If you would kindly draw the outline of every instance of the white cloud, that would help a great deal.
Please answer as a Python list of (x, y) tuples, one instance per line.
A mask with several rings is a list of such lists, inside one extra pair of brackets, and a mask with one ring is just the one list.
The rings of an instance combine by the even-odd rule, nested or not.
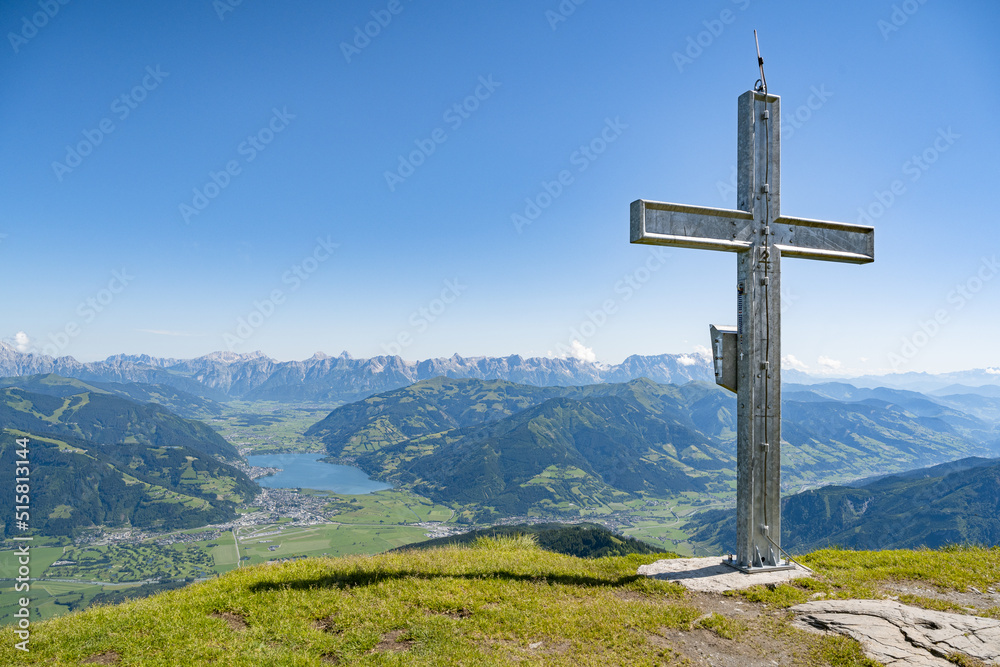
[(989, 367), (985, 369), (986, 373), (994, 375), (1000, 375), (1000, 367)]
[(839, 370), (842, 366), (842, 362), (822, 355), (818, 357), (817, 362), (818, 363), (828, 369), (833, 370)]
[(570, 357), (591, 363), (596, 362), (596, 355), (592, 348), (585, 347), (579, 340), (573, 340), (571, 344)]
[(799, 371), (805, 372), (809, 369), (808, 365), (799, 360), (793, 355), (789, 354), (782, 358), (782, 363), (785, 367)]
[(700, 345), (695, 345), (693, 354), (685, 354), (677, 358), (678, 363), (685, 366), (689, 366), (705, 362), (710, 362), (712, 359), (712, 354), (710, 350), (704, 346)]
[(24, 331), (20, 331), (15, 334), (14, 339), (16, 349), (22, 353), (28, 352), (31, 346), (29, 336)]

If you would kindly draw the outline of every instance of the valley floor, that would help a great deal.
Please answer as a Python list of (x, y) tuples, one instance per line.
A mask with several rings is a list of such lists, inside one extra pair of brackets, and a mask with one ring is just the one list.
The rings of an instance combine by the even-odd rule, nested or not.
[[(236, 521), (187, 530), (156, 532), (127, 529), (99, 531), (73, 543), (52, 539), (35, 543), (31, 550), (32, 620), (47, 619), (85, 608), (94, 601), (117, 600), (146, 593), (159, 587), (204, 580), (243, 566), (310, 557), (375, 554), (418, 541), (476, 529), (476, 525), (454, 523), (455, 511), (405, 491), (394, 490), (351, 496), (306, 490), (298, 492), (265, 488), (252, 506), (244, 508)], [(686, 494), (670, 499), (650, 499), (583, 511), (569, 521), (591, 520), (673, 552), (689, 555), (693, 552), (682, 529), (685, 519), (699, 510), (731, 505), (731, 501)], [(0, 580), (0, 625), (13, 622), (20, 595), (13, 590), (13, 579)], [(0, 551), (0, 573), (17, 571), (15, 551)], [(496, 523), (508, 525), (552, 521), (552, 516), (508, 517)]]

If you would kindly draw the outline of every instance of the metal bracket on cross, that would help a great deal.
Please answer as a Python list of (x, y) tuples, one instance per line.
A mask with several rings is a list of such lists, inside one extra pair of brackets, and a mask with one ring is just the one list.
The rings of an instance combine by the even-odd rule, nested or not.
[(737, 210), (639, 200), (632, 202), (630, 212), (631, 242), (733, 252), (737, 253), (737, 326), (711, 326), (713, 359), (717, 384), (737, 393), (737, 545), (735, 567), (748, 572), (790, 568), (790, 562), (781, 559), (780, 486), (781, 405), (780, 394), (780, 259), (787, 257), (862, 264), (874, 261), (874, 229), (867, 226), (784, 216), (780, 215), (780, 97), (762, 91), (746, 91), (738, 100)]

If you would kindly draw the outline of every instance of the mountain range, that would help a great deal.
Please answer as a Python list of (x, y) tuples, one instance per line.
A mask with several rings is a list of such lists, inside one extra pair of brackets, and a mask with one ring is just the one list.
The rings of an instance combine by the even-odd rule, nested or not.
[(714, 377), (707, 358), (696, 355), (631, 356), (620, 364), (608, 366), (574, 359), (507, 357), (451, 357), (412, 362), (397, 356), (379, 356), (367, 359), (355, 359), (346, 353), (333, 357), (318, 353), (303, 361), (278, 362), (259, 352), (243, 354), (219, 352), (188, 360), (151, 357), (147, 355), (115, 355), (102, 361), (82, 363), (70, 357), (54, 357), (20, 352), (9, 344), (0, 342), (0, 376), (21, 376), (53, 373), (92, 382), (162, 384), (193, 394), (220, 401), (233, 399), (344, 403), (439, 376), (506, 380), (539, 386), (563, 386), (626, 381), (643, 376), (663, 383), (680, 383), (696, 380), (710, 381)]
[[(715, 381), (709, 356), (697, 354), (632, 355), (619, 364), (609, 365), (574, 359), (512, 356), (502, 357), (450, 357), (407, 362), (398, 356), (379, 356), (366, 359), (353, 358), (345, 352), (335, 357), (319, 352), (304, 361), (277, 362), (259, 351), (251, 353), (216, 352), (193, 359), (158, 358), (147, 355), (115, 355), (101, 361), (83, 363), (69, 357), (57, 357), (21, 352), (8, 343), (0, 342), (0, 376), (21, 376), (53, 373), (92, 382), (160, 384), (220, 402), (233, 399), (299, 402), (345, 403), (438, 376), (502, 380), (538, 386), (571, 386), (602, 383), (620, 383), (644, 377), (660, 383), (682, 384), (691, 381)], [(1000, 369), (988, 368), (937, 375), (908, 373), (850, 379), (855, 386), (891, 387), (923, 391), (941, 391), (946, 394), (973, 393), (1000, 397)], [(809, 384), (831, 380), (785, 368), (783, 374), (784, 381)]]

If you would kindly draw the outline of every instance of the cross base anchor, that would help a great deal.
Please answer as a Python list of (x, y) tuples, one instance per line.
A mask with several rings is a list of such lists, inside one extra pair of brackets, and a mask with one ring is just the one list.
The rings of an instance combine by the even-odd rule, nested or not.
[(796, 565), (788, 560), (777, 560), (777, 565), (740, 565), (733, 554), (729, 554), (726, 558), (722, 560), (723, 564), (745, 573), (750, 574), (790, 570), (796, 569)]

